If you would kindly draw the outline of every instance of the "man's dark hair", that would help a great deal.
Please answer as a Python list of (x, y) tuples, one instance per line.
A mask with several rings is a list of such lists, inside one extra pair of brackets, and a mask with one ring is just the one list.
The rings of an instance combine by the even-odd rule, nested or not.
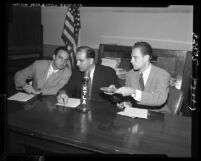
[(85, 51), (86, 53), (86, 57), (89, 58), (93, 58), (95, 61), (95, 53), (94, 49), (91, 48), (87, 46), (82, 46), (78, 47), (76, 52), (78, 52)]
[(66, 48), (65, 46), (60, 46), (58, 47), (54, 50), (54, 55), (57, 55), (60, 50), (66, 51), (68, 55), (69, 53)]
[(137, 42), (133, 45), (132, 49), (139, 48), (140, 48), (140, 49), (144, 56), (145, 55), (149, 55), (151, 60), (152, 55), (152, 48), (150, 44), (146, 42)]

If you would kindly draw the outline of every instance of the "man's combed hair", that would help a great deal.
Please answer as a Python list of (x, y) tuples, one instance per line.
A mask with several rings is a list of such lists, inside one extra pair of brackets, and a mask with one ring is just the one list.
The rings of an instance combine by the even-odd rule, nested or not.
[(146, 42), (136, 42), (133, 46), (132, 48), (135, 49), (136, 48), (140, 48), (140, 49), (144, 55), (149, 55), (151, 60), (152, 55), (152, 48), (150, 44)]
[(91, 58), (95, 59), (95, 50), (87, 46), (81, 46), (79, 47), (78, 47), (76, 52), (79, 53), (77, 52), (85, 51), (86, 52), (86, 56), (87, 58)]
[(65, 51), (69, 54), (65, 46), (61, 46), (57, 47), (54, 51), (54, 55), (57, 55), (60, 50), (61, 50)]

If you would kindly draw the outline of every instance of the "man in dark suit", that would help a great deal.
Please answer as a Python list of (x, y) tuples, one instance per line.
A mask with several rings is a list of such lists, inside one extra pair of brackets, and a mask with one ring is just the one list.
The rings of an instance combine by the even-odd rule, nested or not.
[(103, 93), (100, 89), (102, 87), (108, 87), (112, 85), (116, 86), (114, 87), (119, 87), (119, 81), (117, 76), (115, 70), (110, 67), (95, 64), (95, 51), (91, 48), (86, 46), (82, 46), (77, 49), (76, 54), (77, 65), (79, 69), (77, 69), (73, 72), (71, 77), (69, 81), (58, 93), (57, 99), (59, 103), (67, 103), (68, 97), (77, 98), (81, 98), (81, 89), (83, 81), (83, 77), (88, 74), (90, 76), (91, 82), (91, 100), (104, 101), (110, 98), (109, 96)]

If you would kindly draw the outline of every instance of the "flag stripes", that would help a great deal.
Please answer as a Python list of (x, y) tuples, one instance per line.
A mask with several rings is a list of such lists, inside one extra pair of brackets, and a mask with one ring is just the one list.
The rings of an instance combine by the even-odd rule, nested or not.
[(73, 69), (75, 68), (75, 54), (78, 42), (79, 30), (81, 26), (80, 23), (80, 12), (79, 10), (80, 4), (70, 4), (70, 6), (68, 7), (65, 19), (64, 24), (62, 35), (62, 38), (66, 46), (67, 50), (70, 54), (70, 59), (72, 60), (71, 64)]

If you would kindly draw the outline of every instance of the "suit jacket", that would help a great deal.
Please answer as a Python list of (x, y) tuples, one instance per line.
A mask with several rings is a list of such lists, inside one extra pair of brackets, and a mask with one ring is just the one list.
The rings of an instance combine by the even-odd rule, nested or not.
[[(168, 96), (170, 80), (170, 75), (168, 72), (161, 68), (157, 67), (152, 64), (151, 67), (150, 73), (147, 80), (144, 91), (142, 91), (141, 100), (140, 102), (137, 102), (137, 104), (142, 105), (146, 105), (158, 108), (160, 110), (155, 110), (153, 111), (165, 112), (170, 113), (170, 111), (166, 104), (166, 103)], [(139, 78), (139, 72), (132, 69), (127, 73), (126, 80), (126, 85), (135, 89), (139, 89), (140, 91)]]
[(42, 94), (47, 95), (55, 95), (68, 81), (72, 73), (70, 69), (66, 67), (63, 69), (53, 74), (46, 80), (46, 78), (51, 62), (50, 60), (37, 60), (32, 64), (24, 69), (23, 69), (19, 71), (15, 74), (15, 84), (17, 89), (25, 85), (27, 79), (33, 79), (33, 88), (36, 90), (40, 89), (42, 90)]
[[(91, 100), (96, 100), (101, 101), (108, 100), (109, 98), (109, 96), (103, 93), (100, 89), (102, 87), (107, 87), (112, 84), (113, 84), (117, 87), (119, 87), (119, 80), (116, 74), (115, 70), (110, 67), (105, 66), (101, 65), (95, 65), (95, 67), (92, 85), (91, 94)], [(73, 71), (72, 75), (68, 83), (61, 89), (64, 90), (65, 90), (69, 97), (77, 98), (81, 98), (81, 87), (83, 82), (84, 72), (80, 72), (77, 68), (77, 70)]]

